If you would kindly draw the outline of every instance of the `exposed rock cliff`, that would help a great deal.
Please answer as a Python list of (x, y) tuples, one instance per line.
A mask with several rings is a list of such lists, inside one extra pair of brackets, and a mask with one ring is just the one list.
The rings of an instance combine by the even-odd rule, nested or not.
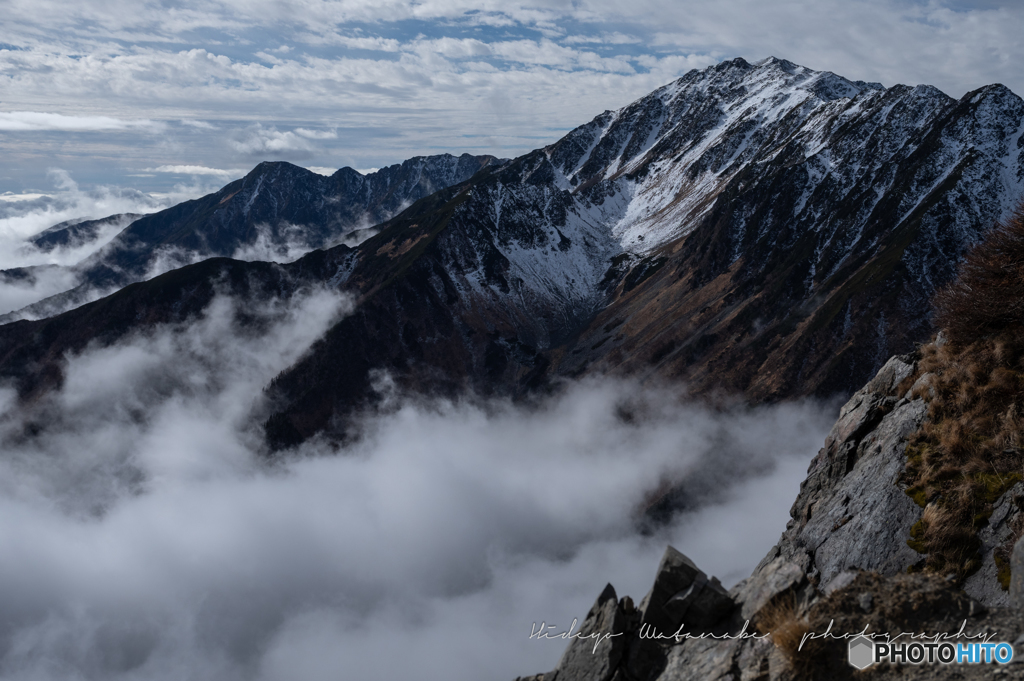
[[(636, 609), (628, 597), (618, 601), (609, 584), (555, 670), (532, 678), (543, 681), (584, 678), (611, 681), (826, 678), (862, 678), (847, 661), (847, 641), (821, 638), (801, 639), (807, 633), (855, 634), (863, 630), (894, 635), (902, 632), (991, 634), (994, 641), (1016, 641), (1024, 625), (1019, 608), (1024, 604), (1024, 539), (1013, 555), (1013, 586), (1008, 594), (997, 581), (993, 550), (1008, 539), (1024, 488), (1020, 483), (1001, 496), (981, 534), (983, 566), (959, 588), (951, 576), (919, 573), (923, 557), (907, 544), (923, 510), (907, 493), (901, 478), (906, 466), (906, 447), (909, 437), (920, 428), (928, 412), (917, 385), (899, 392), (916, 370), (916, 356), (899, 356), (891, 358), (871, 381), (844, 405), (824, 447), (811, 463), (783, 535), (748, 578), (726, 592), (676, 549), (669, 547), (656, 574), (654, 586)], [(873, 666), (870, 678), (990, 678), (994, 665), (885, 665)], [(1014, 678), (1024, 678), (1024, 665), (1016, 664), (997, 670)], [(1011, 609), (1011, 596), (1020, 603)]]

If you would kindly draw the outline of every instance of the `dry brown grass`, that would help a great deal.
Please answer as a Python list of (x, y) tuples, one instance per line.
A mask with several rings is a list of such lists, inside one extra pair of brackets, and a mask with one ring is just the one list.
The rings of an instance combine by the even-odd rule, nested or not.
[(907, 448), (908, 460), (904, 478), (910, 495), (927, 509), (912, 533), (911, 546), (927, 556), (924, 569), (966, 577), (980, 566), (977, 533), (990, 516), (992, 503), (1023, 476), (1024, 456), (1019, 446), (1024, 440), (1024, 416), (1018, 403), (1024, 383), (1024, 335), (1015, 328), (967, 342), (949, 342), (939, 347), (934, 344), (923, 346), (917, 374), (907, 380), (906, 389), (921, 375), (932, 374), (926, 386), (917, 388), (916, 395), (929, 401), (928, 420), (911, 438)]
[(795, 593), (789, 593), (775, 598), (757, 613), (756, 628), (763, 634), (769, 634), (773, 643), (790, 666), (797, 678), (807, 678), (816, 663), (820, 645), (817, 640), (807, 642), (801, 647), (804, 635), (812, 631), (809, 623), (805, 616), (800, 614)]
[(917, 383), (912, 396), (928, 401), (928, 418), (920, 430), (912, 436), (907, 448), (908, 459), (904, 477), (908, 493), (926, 510), (912, 530), (910, 545), (925, 555), (924, 570), (955, 574), (961, 580), (980, 566), (978, 531), (991, 515), (992, 503), (1024, 475), (1024, 416), (1019, 400), (1024, 384), (1024, 204), (1006, 221), (996, 226), (985, 239), (966, 254), (956, 280), (935, 295), (936, 322), (950, 340), (943, 344), (930, 343), (922, 347), (917, 371), (900, 385), (904, 393)]
[(950, 340), (942, 345), (932, 343), (922, 347), (918, 371), (903, 382), (900, 389), (907, 391), (921, 376), (930, 375), (913, 393), (929, 402), (928, 417), (922, 428), (912, 436), (907, 448), (908, 461), (904, 477), (910, 495), (926, 510), (912, 531), (911, 546), (927, 556), (924, 566), (929, 571), (952, 572), (962, 579), (979, 567), (977, 532), (991, 514), (993, 502), (1024, 475), (1024, 416), (1019, 402), (1024, 383), (1024, 204), (1006, 221), (996, 226), (983, 241), (968, 252), (955, 281), (935, 295), (936, 321)]

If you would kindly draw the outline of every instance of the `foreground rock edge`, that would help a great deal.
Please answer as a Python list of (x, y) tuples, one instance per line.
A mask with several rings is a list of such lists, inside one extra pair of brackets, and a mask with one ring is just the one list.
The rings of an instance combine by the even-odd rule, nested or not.
[[(907, 441), (926, 418), (925, 402), (912, 389), (898, 396), (900, 383), (917, 371), (915, 355), (893, 356), (873, 378), (845, 404), (822, 449), (812, 461), (793, 507), (787, 529), (750, 576), (726, 592), (714, 577), (708, 577), (686, 556), (669, 545), (660, 563), (651, 589), (637, 607), (628, 596), (618, 599), (611, 583), (605, 588), (554, 670), (516, 681), (593, 681), (741, 680), (879, 678), (990, 678), (994, 672), (1005, 678), (1024, 678), (1024, 659), (1009, 665), (878, 664), (860, 672), (847, 662), (847, 641), (807, 634), (851, 635), (861, 631), (891, 634), (908, 633), (955, 636), (982, 635), (993, 641), (1015, 642), (1024, 635), (1024, 539), (1013, 550), (1009, 594), (989, 577), (968, 580), (962, 589), (940, 575), (909, 574), (922, 558), (906, 542), (922, 511), (900, 485)], [(983, 555), (992, 549), (983, 531)], [(986, 575), (987, 563), (977, 575)]]

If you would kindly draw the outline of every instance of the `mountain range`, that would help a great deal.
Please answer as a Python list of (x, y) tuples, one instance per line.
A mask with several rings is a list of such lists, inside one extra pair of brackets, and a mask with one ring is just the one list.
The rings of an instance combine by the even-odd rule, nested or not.
[[(565, 378), (607, 373), (685, 381), (694, 393), (727, 392), (755, 402), (852, 393), (893, 354), (908, 350), (932, 334), (927, 302), (934, 289), (949, 280), (963, 251), (1024, 197), (1024, 169), (1020, 152), (1024, 101), (1001, 85), (990, 85), (954, 100), (933, 87), (868, 84), (771, 58), (753, 64), (738, 58), (690, 73), (617, 111), (607, 111), (546, 147), (511, 160), (466, 156), (419, 157), (366, 176), (345, 168), (327, 178), (286, 163), (265, 163), (213, 194), (134, 220), (108, 244), (74, 268), (78, 286), (9, 315), (0, 329), (0, 374), (15, 378), (24, 398), (61, 383), (61, 358), (92, 343), (110, 343), (141, 325), (185, 319), (201, 310), (222, 278), (233, 292), (275, 289), (281, 295), (318, 284), (351, 293), (357, 305), (300, 359), (266, 388), (275, 408), (265, 427), (272, 447), (289, 447), (319, 432), (344, 435), (347, 414), (376, 401), (375, 377), (386, 371), (403, 390), (441, 394), (476, 393), (521, 396)], [(88, 230), (89, 222), (44, 232), (36, 241), (48, 243)]]
[[(354, 243), (374, 232), (372, 228), (420, 198), (467, 179), (484, 166), (497, 160), (491, 156), (445, 155), (418, 157), (365, 175), (346, 167), (328, 177), (284, 163), (262, 163), (242, 179), (230, 183), (217, 192), (150, 215), (116, 215), (97, 220), (71, 221), (55, 225), (28, 241), (43, 253), (71, 245), (81, 245), (100, 236), (100, 229), (115, 223), (123, 228), (106, 245), (66, 270), (75, 286), (0, 318), (0, 322), (52, 316), (158, 274), (211, 257), (231, 257), (244, 260), (289, 261), (309, 251), (345, 242)], [(31, 277), (39, 268), (0, 271), (0, 276)]]

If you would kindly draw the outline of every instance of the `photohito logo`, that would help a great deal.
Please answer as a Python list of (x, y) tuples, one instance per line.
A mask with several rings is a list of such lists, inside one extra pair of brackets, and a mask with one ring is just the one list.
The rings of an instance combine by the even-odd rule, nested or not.
[(848, 662), (860, 671), (876, 663), (887, 661), (896, 664), (916, 664), (929, 663), (952, 664), (974, 664), (989, 663), (1006, 664), (1012, 661), (1014, 653), (1012, 645), (1004, 642), (985, 642), (963, 643), (937, 642), (877, 643), (862, 635), (850, 640), (848, 646)]
[(871, 640), (864, 636), (859, 636), (849, 641), (848, 656), (849, 663), (860, 671), (875, 663), (874, 654), (874, 644)]

